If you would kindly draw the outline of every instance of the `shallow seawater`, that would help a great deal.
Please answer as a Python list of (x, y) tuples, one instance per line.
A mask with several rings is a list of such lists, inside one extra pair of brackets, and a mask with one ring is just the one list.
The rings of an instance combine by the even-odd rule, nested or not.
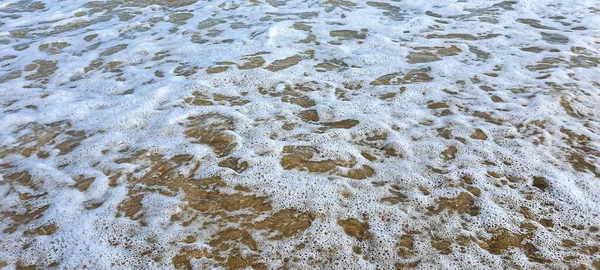
[(402, 269), (406, 268), (429, 269), (600, 269), (600, 7), (595, 0), (435, 1), (274, 0), (230, 1), (164, 0), (116, 1), (6, 0), (0, 3), (0, 267), (23, 269), (137, 268), (150, 269)]

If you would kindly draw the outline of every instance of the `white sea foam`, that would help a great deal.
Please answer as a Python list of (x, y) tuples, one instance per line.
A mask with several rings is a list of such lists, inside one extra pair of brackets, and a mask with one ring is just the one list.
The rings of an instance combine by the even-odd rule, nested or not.
[(597, 1), (528, 0), (508, 1), (236, 1), (90, 1), (23, 0), (0, 2), (0, 267), (81, 268), (316, 268), (385, 269), (394, 267), (439, 268), (599, 268), (600, 150), (600, 82), (597, 77), (600, 60), (600, 8)]

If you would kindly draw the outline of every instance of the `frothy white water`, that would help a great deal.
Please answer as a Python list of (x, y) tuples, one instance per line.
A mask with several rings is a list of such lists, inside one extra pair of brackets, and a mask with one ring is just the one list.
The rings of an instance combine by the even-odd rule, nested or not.
[(600, 160), (599, 88), (600, 8), (597, 1), (313, 1), (23, 1), (0, 3), (0, 265), (9, 268), (35, 266), (43, 268), (344, 268), (361, 269), (417, 267), (421, 268), (537, 268), (599, 268)]

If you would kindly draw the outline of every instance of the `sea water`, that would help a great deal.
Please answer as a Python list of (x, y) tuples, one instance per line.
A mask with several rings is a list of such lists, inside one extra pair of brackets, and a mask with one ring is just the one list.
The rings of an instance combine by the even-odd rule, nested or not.
[(0, 7), (0, 266), (9, 268), (114, 269), (210, 269), (214, 268), (297, 269), (432, 269), (600, 268), (600, 3), (594, 0), (456, 0), (452, 1), (260, 0), (243, 1), (153, 0), (95, 1), (77, 0), (3, 0)]

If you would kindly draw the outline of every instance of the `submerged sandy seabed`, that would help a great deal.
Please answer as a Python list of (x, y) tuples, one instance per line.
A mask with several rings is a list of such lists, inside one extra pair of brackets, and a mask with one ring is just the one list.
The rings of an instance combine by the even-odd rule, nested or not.
[(4, 0), (0, 6), (0, 264), (9, 268), (91, 268), (198, 269), (213, 268), (364, 269), (417, 268), (600, 269), (600, 27), (600, 8), (597, 1), (520, 0), (514, 1), (381, 1), (320, 0), (316, 1), (160, 1)]

